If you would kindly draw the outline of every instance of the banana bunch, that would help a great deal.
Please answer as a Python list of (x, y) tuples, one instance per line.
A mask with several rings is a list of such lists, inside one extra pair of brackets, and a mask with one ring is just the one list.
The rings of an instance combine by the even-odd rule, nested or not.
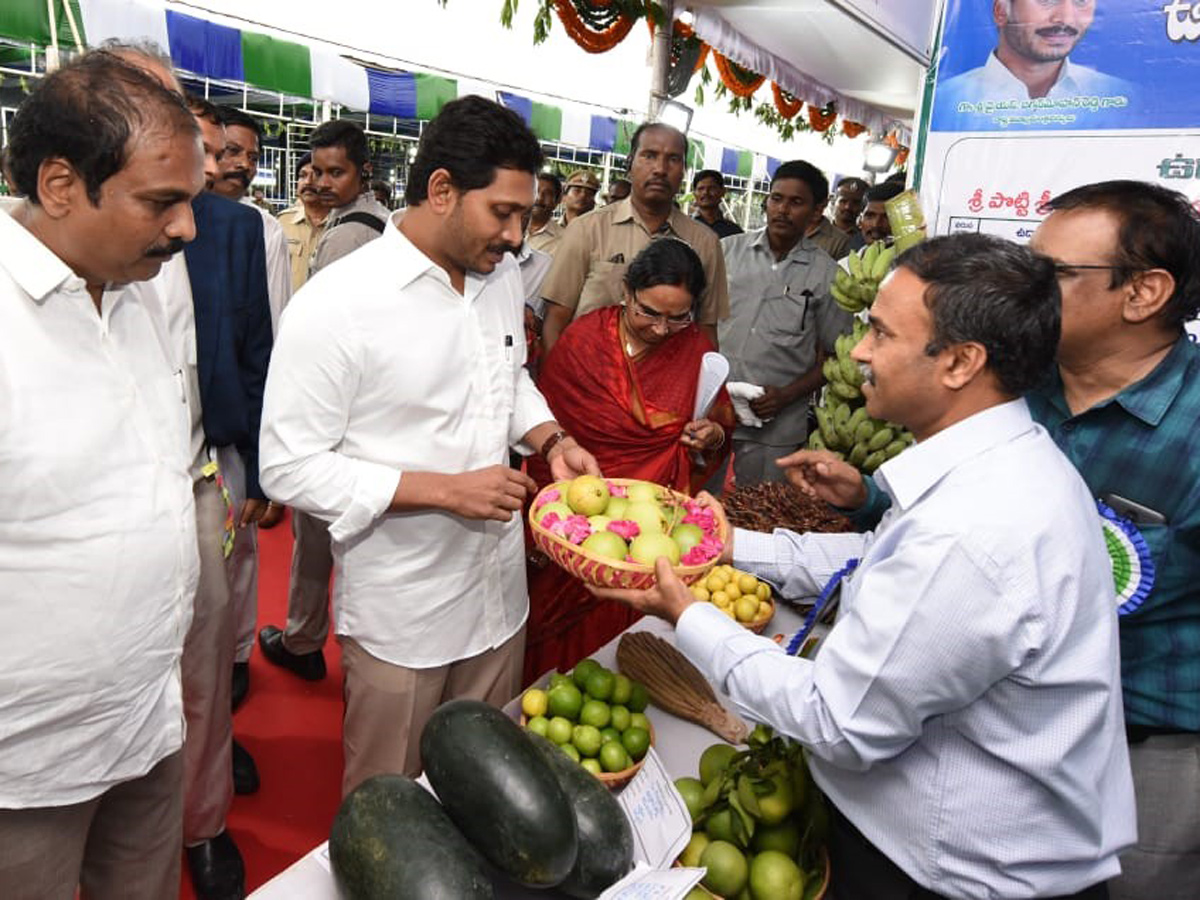
[(870, 307), (874, 299), (879, 284), (888, 272), (897, 253), (896, 246), (885, 246), (883, 241), (876, 241), (861, 251), (852, 251), (847, 258), (847, 268), (838, 267), (834, 282), (831, 286), (831, 293), (836, 303), (844, 310), (853, 314)]
[(866, 331), (868, 325), (856, 319), (851, 333), (840, 335), (835, 342), (836, 355), (825, 359), (823, 370), (827, 383), (823, 403), (815, 408), (818, 429), (810, 434), (808, 444), (809, 449), (824, 449), (832, 451), (865, 473), (870, 474), (884, 462), (897, 455), (914, 442), (914, 436), (902, 427), (869, 417), (861, 390), (864, 376), (858, 364), (849, 355)]

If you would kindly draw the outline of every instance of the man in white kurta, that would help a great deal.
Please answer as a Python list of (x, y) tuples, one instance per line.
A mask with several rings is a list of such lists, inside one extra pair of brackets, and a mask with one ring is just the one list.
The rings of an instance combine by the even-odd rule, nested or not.
[[(534, 485), (527, 476), (507, 466), (509, 449), (545, 454), (558, 478), (596, 469), (594, 460), (559, 428), (524, 367), (524, 287), (512, 250), (521, 243), (521, 217), (531, 204), (541, 150), (519, 118), (495, 104), (473, 96), (448, 105), (422, 137), (405, 214), (395, 213), (380, 237), (313, 275), (286, 310), (267, 382), (260, 453), (264, 487), (273, 498), (329, 521), (335, 560), (335, 618), (346, 678), (344, 792), (378, 771), (420, 771), (418, 740), (425, 719), (441, 701), (465, 695), (502, 704), (519, 689), (527, 604), (520, 506)], [(468, 178), (446, 150), (486, 121), (496, 144), (470, 150), (492, 154), (467, 166), (473, 172), (492, 170), (491, 184), (470, 190), (455, 186)]]

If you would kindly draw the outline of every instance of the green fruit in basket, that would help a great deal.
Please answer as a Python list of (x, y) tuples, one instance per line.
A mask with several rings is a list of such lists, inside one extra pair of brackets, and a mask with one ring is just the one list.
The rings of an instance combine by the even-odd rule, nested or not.
[(616, 672), (613, 692), (610, 702), (619, 705), (624, 705), (628, 704), (632, 691), (632, 680), (627, 676)]
[(699, 526), (692, 523), (683, 523), (675, 527), (671, 533), (671, 538), (677, 543), (681, 554), (685, 554), (704, 539), (704, 532)]
[(709, 816), (705, 823), (704, 829), (709, 838), (715, 841), (720, 840), (733, 842), (734, 838), (734, 820), (736, 816), (732, 808), (726, 807)]
[(640, 536), (662, 532), (665, 524), (660, 507), (655, 503), (647, 501), (630, 501), (624, 513), (623, 518), (636, 523), (640, 530)]
[(626, 494), (627, 498), (631, 503), (639, 501), (645, 501), (657, 503), (659, 498), (660, 490), (657, 485), (648, 482), (640, 481), (636, 481), (629, 484), (626, 489)]
[(628, 753), (619, 741), (611, 741), (602, 745), (599, 752), (598, 758), (604, 771), (610, 773), (622, 771), (631, 765)]
[(706, 786), (725, 771), (734, 755), (738, 752), (737, 748), (728, 744), (721, 743), (712, 745), (702, 752), (699, 762), (699, 774), (701, 782)]
[(649, 695), (647, 689), (640, 682), (634, 681), (632, 685), (630, 697), (627, 705), (631, 712), (635, 714), (643, 712), (649, 704)]
[(580, 761), (580, 765), (586, 770), (593, 775), (599, 775), (603, 770), (597, 758), (584, 758)]
[(794, 818), (789, 818), (775, 825), (762, 825), (756, 827), (751, 846), (755, 853), (771, 850), (781, 852), (790, 857), (795, 857), (799, 850), (802, 830)]
[(681, 556), (679, 545), (669, 536), (659, 533), (642, 533), (632, 540), (629, 547), (629, 555), (636, 561), (644, 565), (653, 566), (659, 557), (666, 557), (671, 565), (678, 565)]
[(697, 820), (704, 810), (705, 806), (703, 800), (704, 786), (698, 779), (687, 777), (675, 779), (674, 786), (684, 800), (693, 823)]
[(560, 750), (577, 763), (581, 762), (582, 758), (577, 748), (570, 743), (563, 743), (558, 745)]
[(557, 672), (550, 674), (547, 689), (548, 690), (552, 689), (560, 684), (567, 683), (573, 683), (570, 675)]
[(545, 736), (550, 740), (556, 744), (564, 744), (570, 742), (573, 732), (573, 723), (568, 719), (561, 716), (556, 716), (548, 722)]
[(548, 694), (548, 711), (551, 717), (559, 716), (564, 717), (573, 721), (577, 720), (583, 703), (583, 695), (575, 684), (565, 683), (552, 688)]
[(609, 515), (593, 515), (588, 517), (588, 523), (593, 531), (605, 531), (609, 525), (613, 520)]
[(708, 835), (703, 832), (694, 832), (679, 857), (679, 861), (682, 866), (695, 868), (700, 866), (700, 858), (710, 842)]
[(599, 728), (589, 724), (581, 724), (573, 728), (571, 741), (582, 757), (596, 757), (600, 750), (603, 742)]
[(721, 840), (714, 840), (707, 847), (701, 857), (701, 865), (707, 869), (707, 874), (701, 883), (710, 890), (723, 897), (732, 898), (741, 892), (748, 882), (749, 874), (749, 866), (743, 853), (731, 843)]
[(803, 872), (792, 858), (776, 850), (767, 850), (755, 856), (749, 867), (749, 882), (751, 897), (755, 900), (802, 900), (805, 882)]
[(609, 726), (612, 720), (610, 707), (607, 703), (593, 698), (585, 701), (580, 711), (579, 718), (580, 723), (594, 727), (598, 731)]
[[(619, 732), (623, 732), (629, 728), (631, 723), (631, 714), (627, 707), (616, 703), (616, 689), (614, 686), (614, 693), (613, 697), (614, 703), (610, 710), (610, 725)], [(617, 676), (619, 685), (619, 679), (623, 676)]]
[(586, 690), (592, 699), (606, 701), (611, 697), (613, 688), (615, 684), (615, 674), (608, 670), (601, 668), (586, 676)]
[(605, 530), (598, 530), (587, 537), (580, 545), (583, 549), (603, 558), (618, 561), (624, 561), (629, 551), (628, 545), (618, 534)]
[(555, 501), (550, 503), (545, 504), (538, 509), (535, 515), (537, 521), (540, 525), (548, 514), (553, 513), (558, 515), (559, 519), (565, 519), (574, 514), (566, 503), (559, 501)]
[(620, 742), (620, 732), (612, 725), (601, 730), (602, 740), (605, 743), (614, 740)]
[(642, 759), (648, 751), (650, 744), (650, 735), (646, 729), (631, 726), (621, 733), (621, 742), (631, 759), (635, 761)]
[(628, 499), (621, 497), (612, 497), (604, 511), (603, 514), (613, 520), (619, 520), (623, 519), (629, 503)]
[(605, 480), (598, 476), (585, 474), (572, 479), (567, 489), (566, 496), (567, 503), (573, 512), (587, 516), (597, 515), (602, 513), (607, 506), (610, 498), (610, 491)]
[(536, 715), (528, 720), (526, 724), (526, 729), (543, 737), (548, 737), (549, 721), (544, 715)]
[(649, 721), (644, 713), (636, 712), (638, 713), (632, 713), (630, 719), (630, 727), (637, 727), (649, 731)]
[(589, 657), (582, 660), (577, 663), (572, 671), (571, 676), (573, 682), (581, 691), (586, 689), (587, 678), (594, 672), (604, 668), (601, 664), (594, 659)]

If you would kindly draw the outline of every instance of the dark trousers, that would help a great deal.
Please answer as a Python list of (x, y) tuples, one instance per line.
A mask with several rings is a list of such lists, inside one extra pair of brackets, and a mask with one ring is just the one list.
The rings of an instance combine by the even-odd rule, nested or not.
[[(832, 893), (836, 900), (948, 900), (944, 896), (921, 887), (864, 837), (860, 831), (831, 804), (832, 821), (829, 845), (832, 869)], [(1041, 900), (1108, 900), (1109, 895), (1105, 882), (1064, 897), (1046, 898)]]

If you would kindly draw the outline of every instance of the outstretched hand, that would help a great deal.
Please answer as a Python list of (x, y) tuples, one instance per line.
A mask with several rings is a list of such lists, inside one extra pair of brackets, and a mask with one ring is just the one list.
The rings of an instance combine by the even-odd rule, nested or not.
[(857, 469), (828, 450), (800, 450), (775, 461), (784, 470), (789, 482), (807, 495), (844, 509), (857, 509), (866, 502), (867, 492), (863, 477)]

